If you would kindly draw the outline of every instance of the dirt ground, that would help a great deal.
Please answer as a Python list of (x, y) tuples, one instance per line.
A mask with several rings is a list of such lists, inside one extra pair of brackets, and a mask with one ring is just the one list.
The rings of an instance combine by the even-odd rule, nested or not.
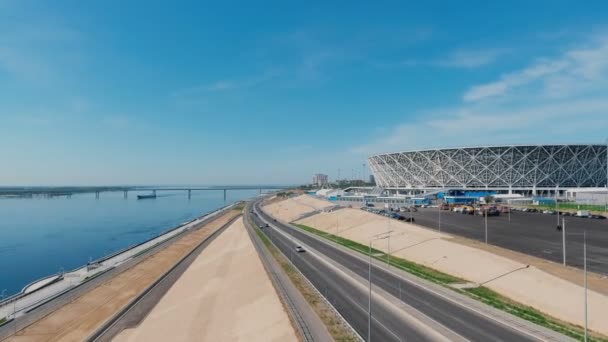
[[(543, 271), (565, 280), (576, 284), (580, 286), (584, 285), (583, 271), (574, 267), (565, 267), (562, 265), (548, 260), (532, 256), (492, 245), (482, 243), (478, 241), (459, 237), (454, 237), (452, 241), (476, 248), (482, 249), (490, 252), (522, 263), (531, 265)], [(588, 272), (588, 288), (604, 295), (608, 296), (608, 278), (596, 273)]]
[(124, 271), (48, 315), (29, 326), (19, 331), (14, 335), (5, 340), (13, 342), (63, 341), (83, 341), (104, 322), (111, 318), (113, 314), (120, 310), (194, 248), (203, 240), (239, 213), (234, 210), (230, 210), (206, 225), (202, 228), (188, 233), (157, 253), (147, 258), (131, 268)]
[[(579, 285), (582, 278), (579, 270), (577, 282), (568, 281), (567, 277), (576, 278), (576, 271), (565, 267), (563, 273), (564, 277), (559, 277), (543, 270), (548, 267), (558, 267), (543, 265), (537, 266), (528, 259), (517, 257), (505, 250), (468, 242), (464, 239), (441, 233), (360, 210), (347, 208), (329, 212), (325, 212), (301, 219), (297, 222), (367, 245), (373, 235), (391, 231), (390, 248), (391, 254), (485, 286), (514, 300), (531, 306), (562, 320), (583, 325), (583, 288)], [(591, 329), (608, 335), (608, 326), (605, 321), (608, 316), (608, 297), (601, 292), (590, 290), (588, 294), (589, 325)], [(385, 251), (389, 250), (389, 239), (374, 242), (373, 247)], [(608, 287), (608, 280), (596, 277), (593, 281), (595, 287)]]
[(302, 195), (279, 201), (273, 202), (265, 205), (264, 208), (269, 214), (284, 221), (290, 222), (299, 218), (304, 214), (318, 210), (334, 206), (334, 204), (306, 195)]
[(296, 334), (285, 311), (257, 254), (241, 219), (234, 223), (206, 248), (196, 259), (159, 302), (139, 326), (123, 331), (114, 341), (124, 342), (145, 341), (297, 341)]

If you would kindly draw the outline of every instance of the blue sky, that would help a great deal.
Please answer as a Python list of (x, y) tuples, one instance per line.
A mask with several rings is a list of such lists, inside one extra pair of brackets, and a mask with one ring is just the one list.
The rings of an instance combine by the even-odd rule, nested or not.
[(481, 144), (605, 142), (608, 135), (608, 4), (602, 1), (514, 1), (491, 4), (484, 2), (361, 2), (343, 1), (295, 2), (109, 1), (56, 1), (0, 0), (0, 185), (127, 184), (287, 184), (307, 182), (315, 172), (346, 176), (360, 175), (367, 156), (374, 153), (423, 148)]

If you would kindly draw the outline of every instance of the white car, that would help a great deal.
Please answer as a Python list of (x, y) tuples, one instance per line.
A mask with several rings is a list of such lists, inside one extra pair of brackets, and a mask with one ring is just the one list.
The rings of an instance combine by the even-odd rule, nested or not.
[(295, 247), (296, 252), (300, 253), (305, 252), (307, 251), (303, 248), (304, 247), (298, 245), (298, 246)]

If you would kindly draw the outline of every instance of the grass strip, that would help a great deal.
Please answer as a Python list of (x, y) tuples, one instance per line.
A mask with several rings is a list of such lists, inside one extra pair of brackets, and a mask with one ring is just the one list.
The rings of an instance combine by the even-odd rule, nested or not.
[[(445, 285), (457, 283), (463, 283), (467, 281), (441, 272), (426, 266), (422, 265), (391, 255), (390, 258), (390, 263), (394, 266), (427, 280), (440, 284)], [(292, 224), (304, 230), (340, 244), (344, 246), (369, 256), (369, 247), (354, 241), (321, 231), (306, 225), (298, 224)], [(386, 261), (387, 255), (384, 251), (372, 248), (372, 255), (376, 260)]]
[[(391, 264), (407, 272), (422, 278), (444, 286), (457, 292), (462, 293), (472, 298), (503, 311), (552, 330), (570, 337), (583, 341), (584, 339), (584, 331), (582, 327), (571, 323), (565, 322), (547, 315), (533, 308), (509, 299), (486, 287), (482, 287), (463, 289), (457, 289), (447, 285), (458, 283), (465, 283), (467, 281), (419, 264), (391, 255), (390, 260)], [(369, 256), (369, 247), (353, 241), (304, 225), (291, 223), (301, 229), (340, 244), (351, 249)], [(608, 342), (608, 338), (591, 331), (587, 341)], [(378, 260), (386, 261), (386, 252), (375, 249), (372, 249), (372, 257)]]
[(1, 318), (0, 321), (0, 325), (4, 324), (6, 322), (6, 318)]
[(553, 204), (526, 205), (525, 207), (530, 208), (544, 210), (571, 210), (575, 211), (580, 210), (584, 210), (598, 212), (605, 212), (607, 206), (603, 205), (577, 204), (578, 203), (560, 203), (556, 206), (553, 202)]
[(256, 233), (273, 257), (279, 264), (290, 280), (306, 300), (327, 328), (330, 334), (335, 341), (358, 341), (358, 338), (352, 334), (350, 330), (342, 324), (341, 320), (327, 303), (322, 299), (318, 293), (306, 280), (301, 273), (299, 273), (287, 259), (272, 243), (264, 233), (249, 219), (250, 224), (253, 226)]

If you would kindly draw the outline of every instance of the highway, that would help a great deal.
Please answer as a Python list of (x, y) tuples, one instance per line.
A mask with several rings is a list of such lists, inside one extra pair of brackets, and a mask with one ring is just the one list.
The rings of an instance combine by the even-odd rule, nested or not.
[[(294, 250), (295, 244), (282, 234), (277, 231), (272, 232), (270, 228), (263, 228), (264, 232), (281, 251), (285, 255), (290, 258), (303, 275), (317, 288), (360, 335), (366, 338), (368, 329), (368, 296), (366, 291), (334, 274), (335, 270), (312, 256), (310, 252), (297, 254)], [(377, 341), (403, 341), (407, 340), (426, 341), (433, 341), (432, 336), (424, 336), (423, 333), (407, 325), (406, 321), (385, 308), (384, 305), (379, 305), (379, 300), (374, 297), (373, 306), (372, 334), (371, 339)], [(254, 222), (259, 226), (264, 224), (259, 219), (254, 217)]]
[[(372, 279), (375, 286), (415, 309), (420, 313), (448, 329), (460, 340), (481, 341), (530, 341), (541, 340), (546, 338), (516, 329), (476, 312), (403, 279), (381, 267), (373, 266)], [(337, 309), (361, 336), (367, 337), (367, 303), (369, 296), (354, 291), (351, 284), (346, 283), (336, 275), (336, 271), (323, 266), (312, 257), (304, 253), (296, 254), (295, 263), (302, 273), (320, 290), (327, 288), (327, 296)], [(276, 234), (277, 230), (291, 236), (364, 279), (368, 278), (368, 263), (363, 259), (346, 252), (330, 243), (323, 241), (297, 229), (276, 221), (261, 211), (257, 202), (256, 211), (261, 218), (271, 224), (271, 228), (264, 228), (266, 234), (271, 235), (278, 248), (287, 256), (292, 254), (294, 243), (290, 241), (282, 234)], [(397, 340), (428, 340), (428, 336), (420, 336), (420, 331), (411, 325), (400, 323), (400, 316), (375, 299), (372, 305), (373, 317), (377, 320), (372, 326), (372, 339), (384, 341)]]

